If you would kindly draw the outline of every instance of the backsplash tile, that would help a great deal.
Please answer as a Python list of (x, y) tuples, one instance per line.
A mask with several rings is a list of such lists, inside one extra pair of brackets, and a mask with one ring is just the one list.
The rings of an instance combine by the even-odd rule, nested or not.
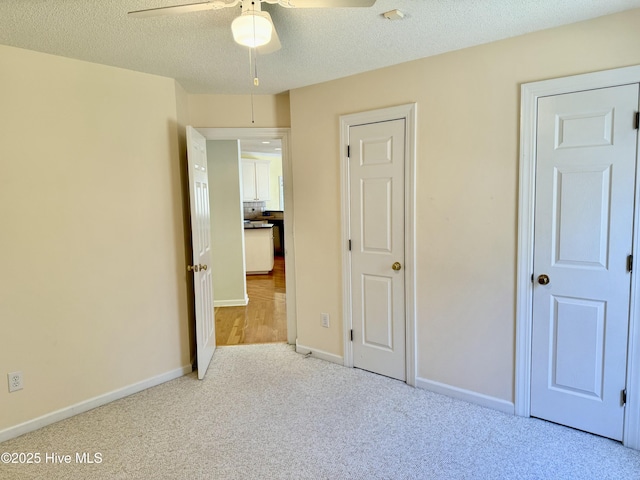
[(261, 215), (266, 208), (266, 201), (258, 201), (256, 202), (243, 202), (244, 215), (244, 219), (251, 219)]

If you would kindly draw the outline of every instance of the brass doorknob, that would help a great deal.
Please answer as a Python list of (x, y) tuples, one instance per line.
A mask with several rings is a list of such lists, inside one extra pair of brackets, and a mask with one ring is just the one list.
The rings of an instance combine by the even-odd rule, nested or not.
[(395, 262), (394, 264), (393, 262), (392, 269), (395, 271), (399, 271), (402, 267), (400, 263), (399, 262)]
[(206, 271), (208, 267), (206, 264), (204, 265), (199, 265), (200, 269), (200, 270), (204, 270)]
[(199, 270), (199, 265), (188, 265), (187, 268), (188, 271), (198, 272)]
[(550, 283), (550, 279), (548, 275), (544, 274), (540, 274), (538, 278), (538, 283), (541, 285), (547, 285)]

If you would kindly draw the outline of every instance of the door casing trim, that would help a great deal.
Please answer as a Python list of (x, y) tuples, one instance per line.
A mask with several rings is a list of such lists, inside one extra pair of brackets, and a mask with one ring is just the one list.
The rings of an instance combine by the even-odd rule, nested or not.
[(416, 354), (415, 341), (416, 337), (415, 304), (416, 299), (415, 288), (415, 233), (416, 193), (415, 189), (416, 149), (416, 126), (417, 103), (402, 105), (340, 116), (340, 132), (341, 192), (342, 251), (343, 293), (343, 349), (344, 366), (353, 367), (353, 351), (350, 333), (352, 326), (351, 260), (351, 255), (348, 248), (350, 226), (347, 146), (349, 142), (349, 128), (353, 126), (399, 119), (405, 119), (405, 258), (404, 262), (405, 288), (405, 341), (406, 383), (412, 386), (416, 386)]
[[(533, 291), (531, 277), (533, 273), (534, 235), (535, 170), (537, 125), (537, 98), (548, 96), (636, 83), (640, 83), (640, 65), (531, 83), (521, 84), (520, 148), (519, 173), (518, 240), (516, 307), (515, 383), (514, 402), (516, 415), (530, 417), (531, 356), (532, 352), (532, 313)], [(640, 450), (640, 363), (640, 279), (635, 268), (631, 275), (631, 288), (629, 334), (627, 357), (627, 401), (624, 420), (623, 445)], [(637, 167), (633, 239), (633, 253), (640, 257), (640, 178)], [(638, 144), (635, 152), (638, 159)]]

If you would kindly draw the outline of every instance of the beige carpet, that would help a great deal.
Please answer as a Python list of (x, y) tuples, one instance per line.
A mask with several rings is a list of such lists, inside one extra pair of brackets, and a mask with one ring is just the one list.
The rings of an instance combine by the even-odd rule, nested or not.
[[(206, 378), (199, 382), (192, 374), (1, 444), (0, 452), (38, 452), (42, 459), (39, 465), (0, 464), (0, 479), (404, 479), (640, 479), (640, 453), (605, 439), (538, 420), (511, 416), (418, 389), (393, 380), (296, 354), (290, 346), (278, 344), (218, 348)], [(100, 454), (101, 463), (81, 464), (75, 462), (75, 453)], [(44, 454), (72, 455), (72, 464), (45, 463)]]

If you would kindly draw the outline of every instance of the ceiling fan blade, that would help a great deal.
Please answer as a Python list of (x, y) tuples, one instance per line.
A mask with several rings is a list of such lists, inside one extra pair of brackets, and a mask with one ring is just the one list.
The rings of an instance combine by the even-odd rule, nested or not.
[(375, 4), (376, 0), (263, 0), (269, 3), (277, 3), (284, 7), (297, 8), (328, 8), (351, 7), (370, 7)]
[(149, 17), (156, 16), (180, 14), (206, 10), (218, 9), (235, 6), (239, 3), (239, 0), (235, 0), (231, 2), (226, 2), (219, 0), (213, 0), (211, 1), (164, 7), (153, 8), (128, 12), (128, 15), (134, 17)]

